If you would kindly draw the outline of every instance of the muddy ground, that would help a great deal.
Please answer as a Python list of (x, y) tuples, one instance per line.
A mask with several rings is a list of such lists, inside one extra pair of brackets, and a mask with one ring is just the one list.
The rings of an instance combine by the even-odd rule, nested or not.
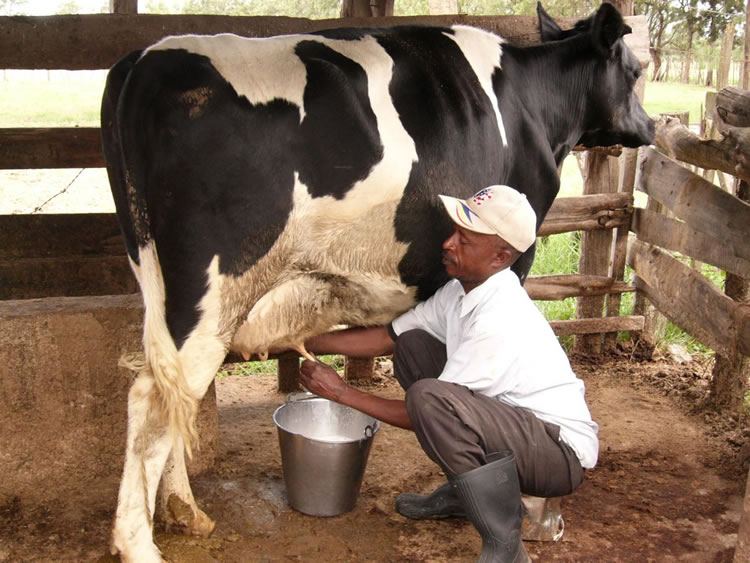
[[(561, 501), (566, 530), (560, 542), (526, 542), (526, 548), (534, 561), (681, 561), (730, 562), (733, 558), (750, 453), (750, 430), (744, 422), (700, 408), (712, 367), (704, 360), (680, 364), (665, 361), (633, 362), (626, 353), (591, 362), (573, 358), (574, 367), (586, 383), (588, 400), (595, 420), (600, 424), (601, 452), (599, 466), (588, 472), (583, 486)], [(439, 470), (422, 453), (412, 433), (384, 426), (374, 441), (358, 504), (352, 512), (332, 518), (315, 518), (294, 512), (286, 502), (276, 431), (270, 415), (285, 397), (276, 392), (275, 376), (228, 376), (218, 380), (220, 430), (215, 471), (193, 480), (198, 503), (218, 522), (213, 537), (202, 539), (167, 534), (157, 525), (156, 540), (167, 560), (175, 562), (375, 561), (474, 561), (480, 549), (479, 537), (467, 521), (415, 522), (400, 517), (393, 509), (395, 497), (402, 491), (428, 492), (444, 480)], [(52, 510), (31, 514), (10, 506), (0, 507), (0, 561), (117, 561), (106, 553), (112, 512), (90, 514), (80, 522), (60, 522)], [(385, 397), (401, 397), (401, 391), (389, 376), (386, 362), (366, 386)]]

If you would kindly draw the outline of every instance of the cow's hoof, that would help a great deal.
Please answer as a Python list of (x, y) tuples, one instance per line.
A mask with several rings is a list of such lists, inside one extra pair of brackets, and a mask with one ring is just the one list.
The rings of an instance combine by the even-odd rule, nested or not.
[(167, 504), (166, 526), (168, 532), (181, 533), (187, 535), (207, 537), (212, 533), (215, 527), (215, 522), (208, 517), (203, 511), (183, 501), (175, 494), (170, 494)]
[(210, 536), (215, 528), (215, 522), (211, 519), (201, 510), (197, 508), (197, 513), (190, 526), (189, 533), (190, 535), (206, 537)]
[(165, 563), (161, 555), (160, 551), (152, 541), (132, 542), (127, 542), (121, 541), (120, 535), (115, 530), (110, 543), (110, 553), (115, 556), (119, 554), (120, 563)]

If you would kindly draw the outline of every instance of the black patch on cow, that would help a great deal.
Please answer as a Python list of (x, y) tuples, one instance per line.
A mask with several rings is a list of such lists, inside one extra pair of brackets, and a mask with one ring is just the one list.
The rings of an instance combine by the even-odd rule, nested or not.
[(305, 65), (307, 74), (307, 82), (304, 93), (305, 116), (298, 134), (295, 138), (295, 159), (300, 181), (306, 185), (312, 197), (332, 196), (342, 200), (353, 184), (366, 178), (375, 164), (382, 159), (383, 149), (378, 132), (376, 117), (370, 105), (367, 76), (363, 68), (357, 63), (317, 41), (301, 41), (294, 51)]
[(207, 277), (204, 273), (215, 255), (219, 255), (219, 270), (222, 274), (239, 275), (266, 254), (285, 227), (292, 205), (294, 170), (288, 151), (288, 142), (299, 134), (299, 108), (287, 101), (275, 100), (267, 104), (254, 105), (238, 94), (213, 66), (208, 58), (181, 50), (150, 51), (138, 63), (128, 82), (122, 107), (132, 111), (122, 116), (124, 154), (137, 155), (127, 166), (136, 188), (145, 198), (152, 235), (156, 243), (165, 283), (167, 325), (178, 349), (199, 320), (198, 302), (206, 292)]
[[(137, 224), (143, 219), (143, 215), (133, 214), (131, 208), (124, 170), (116, 109), (127, 77), (141, 55), (143, 51), (134, 51), (117, 62), (108, 72), (101, 108), (101, 125), (102, 145), (107, 165), (107, 171), (112, 193), (116, 206), (116, 213), (128, 255), (135, 263), (139, 264), (138, 246), (145, 243), (148, 232), (147, 224)], [(132, 194), (136, 199), (134, 207), (145, 211), (145, 201), (136, 194)]]
[(395, 227), (398, 240), (409, 243), (408, 251), (398, 267), (401, 277), (406, 284), (417, 286), (420, 301), (430, 296), (447, 280), (441, 261), (442, 243), (452, 232), (453, 225), (438, 200), (437, 193), (467, 198), (483, 187), (498, 183), (501, 177), (503, 150), (495, 114), (490, 100), (482, 89), (472, 68), (455, 42), (449, 37), (453, 32), (449, 29), (421, 27), (401, 27), (376, 36), (378, 41), (394, 60), (393, 78), (390, 87), (390, 93), (403, 125), (415, 143), (418, 156), (396, 214)]

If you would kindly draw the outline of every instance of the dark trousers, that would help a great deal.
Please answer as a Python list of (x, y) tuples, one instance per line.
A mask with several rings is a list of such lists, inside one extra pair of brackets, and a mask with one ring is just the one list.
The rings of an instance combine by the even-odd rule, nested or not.
[(407, 411), (420, 444), (428, 456), (440, 466), (449, 478), (486, 464), (486, 455), (503, 450), (510, 450), (514, 453), (522, 493), (540, 497), (563, 496), (573, 491), (583, 481), (583, 470), (574, 451), (559, 439), (560, 426), (539, 420), (530, 410), (510, 406), (496, 399), (473, 392), (464, 386), (438, 380), (446, 362), (445, 345), (423, 330), (412, 330), (403, 333), (396, 339), (393, 358), (394, 374), (406, 392)]

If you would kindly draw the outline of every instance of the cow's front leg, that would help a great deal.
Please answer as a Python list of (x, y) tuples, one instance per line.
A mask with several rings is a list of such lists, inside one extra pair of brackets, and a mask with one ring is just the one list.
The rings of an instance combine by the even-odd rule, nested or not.
[(119, 553), (123, 562), (149, 563), (162, 561), (161, 555), (153, 540), (152, 524), (157, 489), (165, 463), (173, 444), (172, 438), (153, 407), (156, 403), (154, 379), (146, 369), (138, 375), (130, 390), (128, 400), (128, 422), (125, 464), (119, 491), (117, 508), (111, 542), (111, 550), (113, 554)]
[(176, 447), (172, 449), (163, 472), (158, 504), (158, 517), (163, 520), (169, 532), (180, 532), (187, 535), (208, 536), (214, 531), (215, 524), (196, 504), (190, 485), (184, 458), (184, 449), (181, 438)]

